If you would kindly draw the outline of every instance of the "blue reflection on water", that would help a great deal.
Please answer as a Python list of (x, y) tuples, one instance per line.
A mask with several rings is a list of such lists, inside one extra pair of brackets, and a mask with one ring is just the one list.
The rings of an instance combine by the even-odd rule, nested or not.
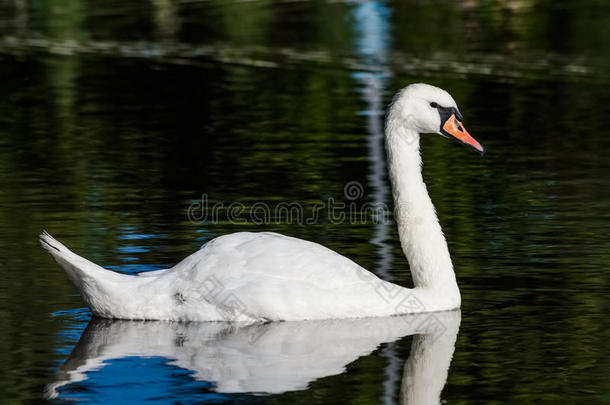
[[(57, 353), (66, 356), (70, 354), (75, 345), (79, 340), (88, 323), (91, 319), (92, 313), (87, 307), (67, 310), (56, 311), (51, 314), (52, 317), (57, 319), (62, 323), (62, 327), (56, 335), (59, 337), (58, 341), (63, 343), (57, 345), (54, 350)], [(58, 365), (64, 361), (62, 360), (58, 360)]]
[(363, 1), (358, 3), (354, 10), (354, 14), (355, 22), (354, 27), (357, 32), (356, 43), (356, 52), (360, 54), (373, 58), (376, 62), (382, 62), (389, 48), (390, 35), (389, 34), (389, 18), (391, 14), (390, 10), (383, 2), (377, 1)]
[(142, 403), (193, 402), (214, 403), (248, 397), (248, 395), (228, 395), (212, 392), (214, 384), (206, 381), (197, 381), (192, 378), (193, 372), (171, 365), (171, 359), (160, 357), (147, 357), (131, 356), (106, 361), (101, 368), (86, 373), (87, 377), (85, 381), (75, 383), (56, 389), (63, 400), (80, 401), (86, 401), (92, 403)]
[(167, 236), (168, 235), (150, 234), (128, 233), (122, 235), (118, 236), (119, 241), (120, 240), (138, 240), (149, 239), (162, 238), (166, 238)]
[(142, 272), (151, 271), (156, 270), (165, 269), (169, 266), (158, 264), (121, 264), (123, 265), (111, 266), (104, 266), (107, 268), (119, 272), (129, 274), (134, 274)]
[(131, 246), (127, 245), (129, 246), (122, 246), (118, 247), (118, 251), (121, 253), (144, 253), (150, 251), (149, 247), (143, 246)]

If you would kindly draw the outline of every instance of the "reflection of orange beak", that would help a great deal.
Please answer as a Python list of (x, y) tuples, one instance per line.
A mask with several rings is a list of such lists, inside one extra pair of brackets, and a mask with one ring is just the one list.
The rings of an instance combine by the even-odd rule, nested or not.
[(445, 122), (442, 127), (442, 132), (447, 135), (450, 135), (458, 140), (463, 143), (472, 147), (481, 153), (484, 153), (484, 149), (479, 142), (474, 139), (467, 131), (463, 126), (461, 122), (455, 117), (455, 114), (452, 114)]

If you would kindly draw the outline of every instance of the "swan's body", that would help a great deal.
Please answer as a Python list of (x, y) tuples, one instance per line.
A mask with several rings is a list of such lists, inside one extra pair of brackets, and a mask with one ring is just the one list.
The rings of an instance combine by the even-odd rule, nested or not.
[(81, 293), (82, 297), (95, 314), (102, 317), (128, 319), (153, 319), (195, 321), (241, 321), (245, 322), (367, 317), (450, 310), (460, 307), (460, 295), (446, 243), (422, 178), (419, 148), (419, 132), (437, 132), (448, 133), (477, 148), (482, 149), (463, 129), (454, 116), (461, 118), (453, 100), (449, 94), (435, 87), (419, 84), (407, 87), (398, 94), (390, 109), (386, 123), (386, 142), (401, 244), (410, 264), (415, 288), (409, 289), (382, 280), (350, 260), (318, 244), (273, 233), (236, 233), (216, 238), (172, 268), (131, 276), (109, 271), (75, 254), (47, 234), (41, 235), (42, 244), (64, 268)]
[(47, 235), (42, 236), (43, 240), (57, 249), (49, 248), (49, 252), (53, 254), (79, 289), (84, 300), (96, 315), (107, 318), (180, 320), (189, 321), (252, 321), (351, 318), (381, 316), (435, 310), (452, 309), (459, 305), (459, 301), (432, 301), (423, 289), (407, 289), (382, 280), (347, 258), (318, 244), (274, 233), (258, 233), (240, 232), (215, 238), (171, 269), (151, 272), (133, 276), (111, 272), (81, 258)]

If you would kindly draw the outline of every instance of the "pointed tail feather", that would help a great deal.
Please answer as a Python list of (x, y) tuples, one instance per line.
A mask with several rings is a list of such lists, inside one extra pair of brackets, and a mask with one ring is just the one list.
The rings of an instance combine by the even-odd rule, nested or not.
[(108, 304), (113, 305), (107, 300), (112, 296), (112, 292), (116, 290), (116, 286), (124, 283), (135, 277), (117, 273), (113, 271), (106, 269), (70, 251), (67, 247), (55, 239), (45, 231), (39, 236), (42, 247), (50, 253), (60, 266), (64, 269), (71, 280), (79, 290), (83, 298), (92, 311), (97, 314), (103, 316), (112, 316), (109, 312)]
[(43, 231), (41, 235), (39, 236), (42, 247), (46, 250), (53, 255), (60, 254), (63, 252), (71, 252), (65, 246), (51, 236), (47, 231)]

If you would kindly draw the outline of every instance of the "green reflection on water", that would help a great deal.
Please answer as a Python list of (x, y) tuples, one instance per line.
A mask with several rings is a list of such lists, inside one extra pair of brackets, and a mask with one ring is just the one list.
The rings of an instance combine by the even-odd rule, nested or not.
[[(189, 204), (206, 193), (216, 201), (303, 202), (309, 207), (328, 198), (343, 199), (343, 186), (352, 180), (367, 185), (364, 200), (370, 200), (366, 114), (369, 107), (361, 92), (363, 85), (353, 74), (363, 69), (390, 73), (380, 96), (387, 105), (395, 89), (420, 79), (449, 89), (459, 104), (468, 129), (488, 150), (483, 158), (435, 136), (423, 137), (424, 173), (448, 240), (463, 293), (462, 325), (443, 398), (453, 402), (601, 402), (609, 396), (608, 308), (609, 206), (607, 117), (610, 109), (608, 74), (608, 6), (606, 2), (492, 1), (468, 2), (386, 2), (389, 32), (387, 61), (380, 65), (353, 49), (360, 34), (351, 3), (297, 2), (150, 2), (147, 7), (123, 2), (17, 2), (0, 4), (0, 124), (0, 241), (1, 251), (0, 323), (4, 350), (0, 351), (0, 390), (15, 402), (35, 402), (74, 338), (66, 336), (74, 321), (51, 313), (84, 305), (65, 276), (40, 249), (35, 237), (43, 227), (92, 260), (128, 271), (170, 266), (215, 235), (249, 229), (272, 230), (320, 242), (374, 270), (380, 260), (371, 242), (374, 224), (331, 224), (324, 220), (306, 227), (292, 224), (191, 224), (185, 215)], [(313, 383), (311, 390), (266, 398), (270, 401), (336, 402), (349, 390), (349, 402), (376, 403), (382, 395), (386, 358), (377, 354), (359, 360), (345, 375)], [(402, 285), (411, 283), (394, 229), (387, 243), (392, 247), (392, 276)], [(397, 354), (405, 359), (409, 340), (398, 345)]]

